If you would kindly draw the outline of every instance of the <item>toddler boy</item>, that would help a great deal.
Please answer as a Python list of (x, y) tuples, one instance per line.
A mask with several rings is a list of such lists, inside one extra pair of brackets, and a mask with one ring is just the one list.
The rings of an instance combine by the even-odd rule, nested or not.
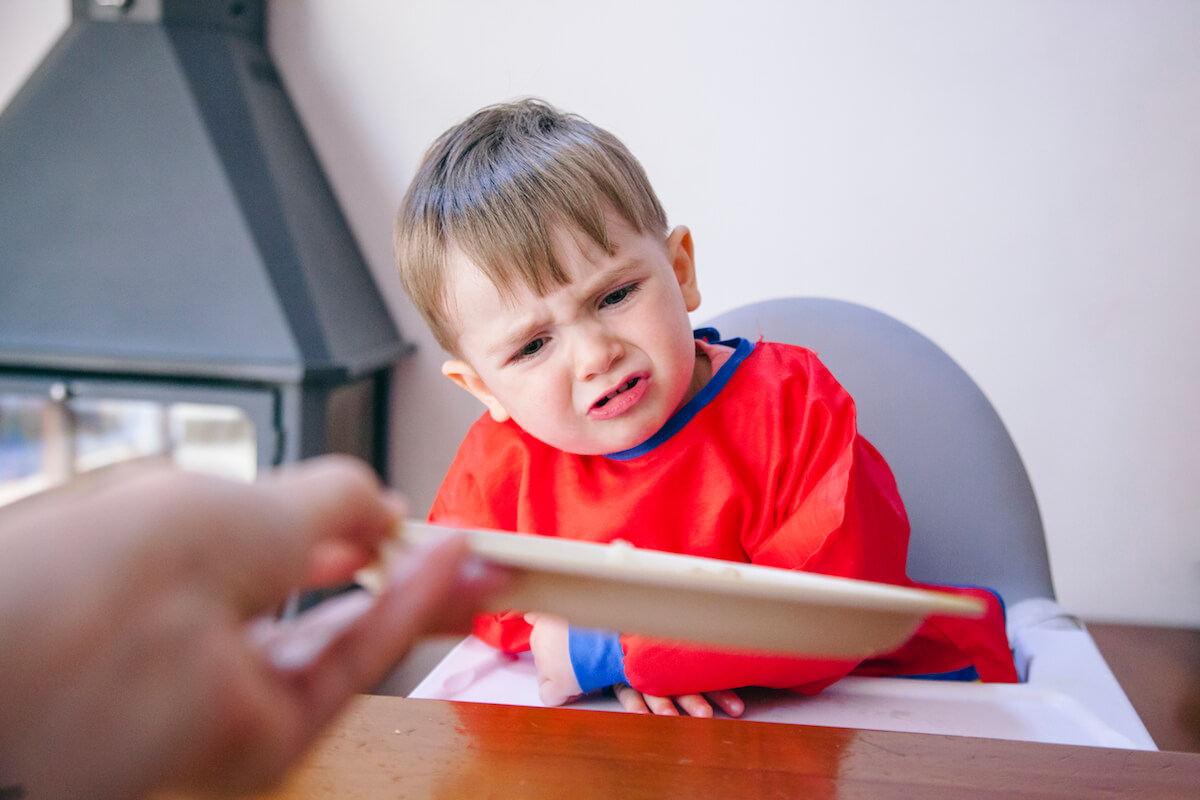
[[(913, 586), (905, 573), (909, 529), (903, 505), (886, 462), (857, 431), (854, 402), (811, 352), (801, 347), (737, 339), (721, 342), (715, 330), (692, 331), (688, 314), (699, 306), (692, 236), (685, 226), (668, 230), (666, 216), (636, 158), (609, 132), (534, 100), (487, 107), (440, 136), (428, 152), (403, 201), (396, 225), (396, 249), (402, 282), (443, 348), (451, 355), (442, 372), (488, 407), (464, 439), (429, 514), (432, 521), (601, 542), (623, 539), (639, 547)], [(851, 662), (747, 654), (569, 627), (558, 618), (512, 613), (478, 618), (475, 635), (509, 652), (533, 648), (543, 702), (559, 704), (589, 690), (611, 686), (628, 710), (709, 715), (712, 703), (734, 716), (743, 709), (734, 689), (749, 686), (786, 687), (812, 694), (847, 674), (961, 674), (993, 681), (1016, 680), (998, 599), (985, 589), (949, 589), (985, 599), (989, 611), (982, 621), (932, 617), (905, 646), (883, 657)]]

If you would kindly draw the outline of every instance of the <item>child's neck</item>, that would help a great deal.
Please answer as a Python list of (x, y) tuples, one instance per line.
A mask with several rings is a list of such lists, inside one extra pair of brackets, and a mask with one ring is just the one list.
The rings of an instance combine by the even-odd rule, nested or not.
[(679, 407), (681, 407), (695, 397), (711, 378), (713, 370), (710, 358), (703, 350), (697, 347), (692, 378), (687, 391)]

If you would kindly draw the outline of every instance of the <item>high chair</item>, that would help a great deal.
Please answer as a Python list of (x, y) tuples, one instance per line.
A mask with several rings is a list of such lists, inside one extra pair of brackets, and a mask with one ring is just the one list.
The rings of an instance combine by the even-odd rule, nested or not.
[[(856, 401), (860, 431), (881, 451), (893, 470), (912, 525), (907, 572), (914, 580), (945, 585), (976, 584), (998, 591), (1007, 605), (1008, 632), (1022, 684), (960, 684), (893, 678), (846, 677), (814, 698), (783, 692), (748, 692), (746, 718), (770, 721), (977, 736), (1137, 749), (1157, 749), (1081, 622), (1056, 604), (1043, 528), (1034, 491), (1019, 454), (1000, 417), (977, 385), (949, 355), (920, 333), (882, 312), (841, 300), (796, 297), (762, 301), (739, 307), (705, 322), (726, 338), (738, 337), (790, 343), (812, 348)], [(536, 671), (529, 653), (509, 657), (470, 637), (453, 650), (408, 696), (537, 705)], [(614, 699), (597, 695), (567, 707), (620, 710)]]

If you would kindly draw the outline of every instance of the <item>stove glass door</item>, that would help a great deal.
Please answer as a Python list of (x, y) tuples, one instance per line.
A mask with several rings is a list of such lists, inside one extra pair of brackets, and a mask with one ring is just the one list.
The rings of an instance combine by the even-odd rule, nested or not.
[(253, 480), (260, 465), (272, 463), (274, 440), (274, 391), (264, 390), (219, 389), (182, 385), (156, 386), (115, 381), (14, 380), (0, 377), (0, 506), (93, 470), (146, 457), (167, 457), (179, 467), (247, 481)]

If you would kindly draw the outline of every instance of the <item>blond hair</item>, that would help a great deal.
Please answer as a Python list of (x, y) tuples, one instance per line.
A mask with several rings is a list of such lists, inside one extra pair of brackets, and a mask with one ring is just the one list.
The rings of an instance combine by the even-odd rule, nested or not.
[(447, 304), (445, 268), (449, 247), (456, 247), (483, 271), (503, 296), (523, 284), (540, 296), (569, 282), (553, 253), (550, 234), (555, 225), (576, 226), (612, 256), (613, 252), (605, 223), (603, 202), (607, 201), (638, 232), (666, 236), (667, 218), (639, 162), (615, 136), (576, 115), (563, 113), (543, 101), (530, 99), (485, 107), (440, 136), (426, 154), (402, 202), (395, 226), (394, 245), (402, 284), (443, 349), (458, 356), (457, 335)]

